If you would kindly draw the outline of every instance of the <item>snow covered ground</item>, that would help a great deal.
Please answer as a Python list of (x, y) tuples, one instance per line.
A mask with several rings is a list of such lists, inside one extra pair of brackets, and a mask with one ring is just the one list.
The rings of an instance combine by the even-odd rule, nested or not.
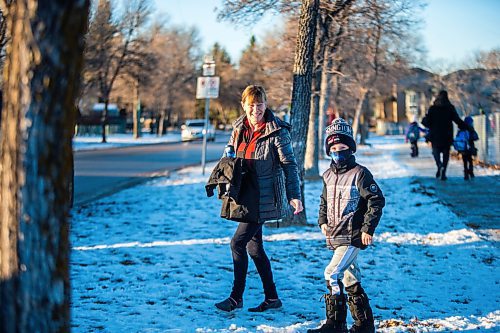
[[(237, 223), (219, 218), (220, 202), (213, 197), (207, 199), (204, 188), (207, 176), (201, 176), (201, 167), (192, 167), (121, 192), (88, 205), (75, 208), (73, 212), (71, 274), (73, 287), (72, 322), (74, 332), (304, 332), (309, 328), (318, 327), (324, 318), (324, 303), (319, 299), (324, 292), (323, 271), (332, 254), (325, 246), (323, 237), (315, 225), (317, 219), (321, 181), (307, 182), (305, 188), (309, 227), (265, 228), (265, 247), (271, 261), (279, 294), (284, 304), (283, 308), (258, 314), (247, 312), (247, 308), (263, 301), (262, 287), (254, 265), (250, 262), (243, 309), (228, 314), (217, 310), (213, 304), (229, 296), (232, 280), (232, 262), (229, 243)], [(500, 234), (498, 229), (471, 229), (435, 195), (442, 183), (437, 180), (434, 188), (422, 186), (421, 176), (433, 177), (434, 167), (427, 148), (423, 148), (420, 159), (409, 159), (409, 148), (400, 137), (372, 139), (373, 148), (361, 147), (356, 154), (359, 162), (371, 170), (386, 196), (387, 203), (373, 246), (360, 253), (359, 260), (364, 279), (363, 284), (370, 298), (379, 332), (500, 332), (500, 297), (498, 259)], [(460, 163), (452, 161), (449, 173), (451, 177), (460, 175)], [(499, 176), (499, 171), (476, 169), (477, 177), (488, 175)], [(328, 167), (328, 161), (322, 161), (320, 166), (323, 171)]]

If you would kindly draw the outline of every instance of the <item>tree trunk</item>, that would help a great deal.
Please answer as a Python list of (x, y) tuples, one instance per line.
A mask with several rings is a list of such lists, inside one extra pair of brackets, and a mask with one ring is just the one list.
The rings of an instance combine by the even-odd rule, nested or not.
[(101, 129), (102, 139), (101, 143), (105, 143), (107, 142), (106, 137), (106, 126), (107, 124), (109, 100), (109, 96), (105, 99), (104, 104), (104, 108), (102, 112), (101, 121)]
[(166, 115), (166, 111), (163, 107), (162, 110), (160, 112), (160, 118), (158, 126), (158, 136), (163, 136), (164, 134), (164, 127)]
[[(307, 136), (309, 114), (310, 112), (312, 71), (314, 55), (314, 49), (316, 34), (316, 24), (318, 12), (319, 0), (302, 0), (301, 14), (299, 20), (299, 28), (297, 37), (293, 75), (293, 82), (291, 108), (291, 120), (292, 128), (291, 132), (293, 148), (298, 165), (301, 183), (301, 187), (302, 199), (304, 199), (304, 174), (305, 140)], [(297, 224), (307, 224), (305, 208), (302, 213), (295, 215), (290, 212), (288, 216), (284, 221), (284, 225)]]
[(76, 100), (80, 83), (80, 72), (82, 67), (83, 39), (88, 20), (89, 1), (54, 1), (16, 0), (11, 6), (8, 15), (8, 28), (12, 39), (8, 50), (4, 72), (4, 96), (0, 166), (0, 267), (0, 331), (6, 333), (51, 332), (70, 332), (69, 225), (68, 215), (70, 204), (69, 187), (71, 174), (72, 156), (71, 142), (76, 116)]
[(356, 107), (354, 118), (352, 126), (353, 130), (353, 136), (356, 142), (357, 138), (357, 135), (359, 132), (360, 117), (361, 117), (363, 111), (363, 107), (366, 96), (368, 92), (368, 89), (364, 88), (359, 88), (359, 96), (358, 103)]
[(327, 125), (327, 111), (330, 104), (331, 89), (333, 76), (330, 72), (333, 66), (333, 61), (331, 56), (330, 56), (328, 48), (325, 51), (325, 59), (329, 59), (324, 63), (324, 67), (322, 72), (320, 101), (319, 103), (320, 107), (319, 112), (318, 131), (318, 135), (319, 153), (318, 155), (319, 159), (323, 159), (324, 153), (325, 130)]
[(139, 101), (138, 84), (137, 80), (134, 79), (134, 84), (133, 82), (134, 88), (133, 109), (133, 138), (136, 139), (140, 138), (140, 132), (139, 105)]
[(329, 30), (331, 21), (331, 17), (326, 14), (323, 18), (320, 14), (317, 19), (320, 30), (318, 41), (319, 46), (317, 52), (315, 68), (313, 76), (313, 83), (314, 89), (312, 99), (311, 113), (309, 119), (309, 123), (307, 139), (307, 143), (305, 161), (305, 176), (309, 179), (320, 179), (318, 164), (320, 142), (319, 139), (319, 134), (322, 129), (319, 129), (320, 105), (320, 99), (322, 84), (323, 70), (326, 58), (324, 57), (328, 55), (327, 48), (327, 44), (329, 36)]

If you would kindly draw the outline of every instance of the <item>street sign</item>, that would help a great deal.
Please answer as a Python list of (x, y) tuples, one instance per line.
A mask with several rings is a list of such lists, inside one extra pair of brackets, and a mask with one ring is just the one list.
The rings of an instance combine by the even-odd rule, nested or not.
[(215, 63), (213, 62), (209, 63), (204, 63), (202, 69), (203, 67), (203, 76), (214, 76), (215, 74)]
[(219, 87), (220, 77), (198, 77), (197, 82), (196, 98), (199, 99), (214, 98), (218, 98), (219, 91)]

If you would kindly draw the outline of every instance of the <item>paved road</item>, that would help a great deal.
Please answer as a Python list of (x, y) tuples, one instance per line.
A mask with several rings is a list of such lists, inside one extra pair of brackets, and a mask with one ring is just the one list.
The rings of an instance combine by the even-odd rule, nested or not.
[[(201, 142), (191, 142), (187, 143), (178, 143), (160, 144), (101, 150), (75, 152), (75, 205), (79, 205), (113, 193), (119, 190), (149, 179), (152, 175), (169, 171), (188, 165), (201, 163), (201, 154), (202, 146)], [(208, 143), (207, 160), (217, 160), (221, 155), (228, 136), (220, 135), (215, 143)]]

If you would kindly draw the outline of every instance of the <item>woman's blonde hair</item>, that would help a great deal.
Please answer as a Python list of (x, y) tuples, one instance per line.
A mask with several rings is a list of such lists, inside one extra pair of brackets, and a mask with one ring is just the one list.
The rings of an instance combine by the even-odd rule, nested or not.
[(241, 100), (243, 104), (247, 101), (250, 103), (256, 102), (261, 103), (265, 103), (267, 102), (267, 98), (265, 90), (262, 86), (254, 85), (250, 85), (245, 88), (245, 89), (242, 94), (242, 98)]

